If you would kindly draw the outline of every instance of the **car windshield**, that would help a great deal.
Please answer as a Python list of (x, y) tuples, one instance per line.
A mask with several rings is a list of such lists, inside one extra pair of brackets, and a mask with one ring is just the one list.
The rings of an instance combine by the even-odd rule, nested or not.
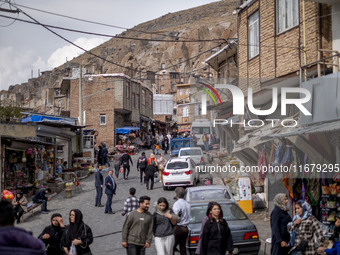
[(183, 169), (188, 168), (188, 163), (186, 162), (174, 162), (172, 163), (168, 163), (167, 167), (166, 168), (171, 170), (172, 169)]
[[(221, 203), (221, 207), (223, 212), (223, 218), (228, 221), (235, 220), (245, 220), (248, 218), (247, 217), (243, 211), (238, 207), (238, 205), (230, 203), (226, 204), (227, 203)], [(205, 205), (195, 206), (191, 206), (190, 223), (201, 223), (203, 219), (206, 215), (207, 208), (207, 204)]]
[(226, 189), (206, 189), (202, 190), (192, 191), (190, 193), (190, 199), (191, 201), (204, 200), (210, 201), (216, 199), (231, 199), (230, 195), (229, 194)]
[(210, 128), (208, 127), (193, 127), (192, 129), (192, 133), (199, 134), (209, 133), (208, 134), (210, 133)]
[(192, 156), (201, 155), (201, 151), (197, 149), (192, 149), (188, 150), (184, 150), (180, 151), (180, 156)]

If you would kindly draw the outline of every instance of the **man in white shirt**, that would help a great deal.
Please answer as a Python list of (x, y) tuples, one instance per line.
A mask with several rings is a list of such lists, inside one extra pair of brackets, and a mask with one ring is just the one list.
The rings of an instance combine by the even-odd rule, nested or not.
[(175, 242), (173, 251), (174, 250), (175, 251), (176, 246), (179, 245), (180, 247), (180, 254), (182, 255), (186, 255), (186, 243), (189, 231), (188, 230), (187, 225), (189, 224), (190, 220), (190, 205), (184, 199), (185, 192), (184, 188), (178, 186), (175, 190), (176, 195), (177, 199), (173, 206), (173, 210), (181, 219), (179, 223), (178, 222), (174, 229)]

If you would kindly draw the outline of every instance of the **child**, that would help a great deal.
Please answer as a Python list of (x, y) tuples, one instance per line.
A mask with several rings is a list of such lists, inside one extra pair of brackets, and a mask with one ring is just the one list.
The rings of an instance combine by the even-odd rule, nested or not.
[(158, 141), (155, 145), (156, 151), (156, 155), (160, 154), (159, 153), (159, 149), (160, 147)]

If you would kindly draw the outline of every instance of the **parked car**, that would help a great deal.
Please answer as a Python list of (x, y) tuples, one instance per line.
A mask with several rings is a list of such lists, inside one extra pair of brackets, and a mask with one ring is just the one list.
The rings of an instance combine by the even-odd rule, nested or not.
[(217, 199), (219, 200), (224, 199), (230, 200), (236, 203), (238, 202), (235, 200), (233, 195), (227, 187), (222, 185), (208, 185), (210, 186), (205, 186), (191, 187), (186, 189), (185, 193), (185, 197), (184, 199), (189, 202), (194, 201), (213, 201)]
[(196, 166), (193, 160), (189, 158), (171, 158), (167, 163), (163, 172), (163, 189), (166, 190), (170, 187), (185, 186), (192, 186), (196, 185), (199, 180), (199, 172), (195, 171), (195, 166)]
[[(258, 254), (260, 247), (261, 243), (259, 237), (256, 226), (251, 222), (247, 216), (237, 204), (230, 200), (221, 200), (213, 199), (220, 204), (223, 211), (223, 218), (227, 221), (230, 228), (231, 232), (233, 238), (234, 250), (233, 254), (247, 254), (252, 255)], [(209, 201), (193, 201), (189, 203), (191, 207), (190, 218), (190, 222), (188, 226), (189, 232), (187, 247), (189, 254), (195, 254), (198, 242), (203, 219), (206, 215), (207, 208)]]
[(179, 151), (178, 156), (180, 158), (188, 158), (188, 157), (194, 161), (196, 165), (203, 165), (204, 163), (204, 155), (202, 150), (201, 147), (189, 147), (185, 148), (181, 148)]

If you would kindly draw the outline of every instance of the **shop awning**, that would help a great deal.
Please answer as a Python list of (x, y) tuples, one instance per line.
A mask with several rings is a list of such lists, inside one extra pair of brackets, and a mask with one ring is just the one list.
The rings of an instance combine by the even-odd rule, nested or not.
[(120, 134), (129, 134), (131, 130), (132, 131), (138, 131), (141, 129), (138, 127), (127, 127), (129, 126), (125, 127), (117, 128), (115, 130), (115, 134), (119, 133)]
[(24, 123), (30, 122), (43, 123), (43, 122), (48, 123), (55, 123), (73, 126), (77, 125), (76, 124), (76, 120), (75, 118), (71, 118), (54, 116), (45, 115), (35, 114), (31, 114), (25, 118), (22, 119), (21, 122)]

